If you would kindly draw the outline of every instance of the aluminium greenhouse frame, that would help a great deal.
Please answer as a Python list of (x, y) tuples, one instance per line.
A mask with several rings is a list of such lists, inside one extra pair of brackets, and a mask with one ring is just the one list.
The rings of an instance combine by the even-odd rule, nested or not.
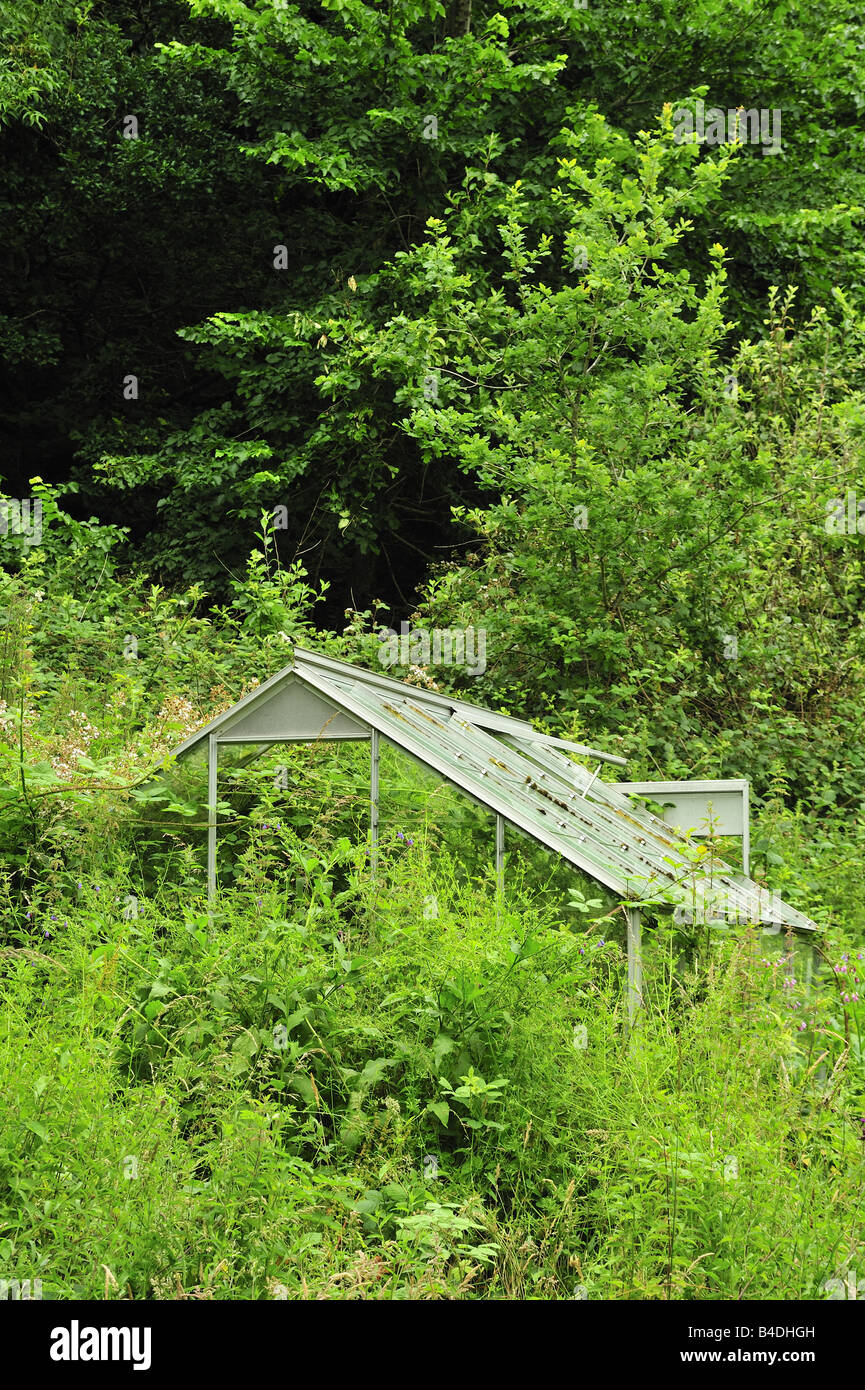
[[(529, 723), (297, 647), (290, 664), (187, 739), (170, 756), (179, 760), (206, 742), (208, 776), (207, 877), (209, 901), (217, 894), (217, 784), (220, 747), (235, 744), (273, 745), (293, 742), (370, 741), (370, 860), (375, 874), (379, 836), (380, 743), (382, 738), (496, 816), (495, 859), (498, 893), (504, 892), (505, 828), (509, 823), (618, 896), (626, 906), (628, 958), (628, 1011), (631, 1024), (642, 1004), (641, 906), (682, 913), (685, 920), (754, 922), (770, 929), (812, 933), (818, 929), (812, 920), (748, 877), (748, 785), (745, 781), (626, 783), (603, 782), (598, 776), (603, 762), (625, 768), (626, 759), (536, 731)], [(743, 837), (744, 874), (714, 858), (707, 873), (696, 870), (682, 821), (704, 836), (712, 830)], [(655, 816), (638, 798), (664, 804), (665, 819)], [(568, 752), (598, 761), (593, 771), (567, 757)]]

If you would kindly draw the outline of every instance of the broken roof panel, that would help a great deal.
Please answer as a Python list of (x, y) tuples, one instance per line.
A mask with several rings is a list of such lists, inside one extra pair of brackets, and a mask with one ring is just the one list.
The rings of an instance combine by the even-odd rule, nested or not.
[(410, 691), (419, 705), (462, 713), (470, 723), (482, 728), (502, 733), (524, 734), (550, 746), (561, 747), (585, 756), (595, 757), (622, 767), (626, 767), (626, 760), (622, 757), (534, 731), (529, 723), (511, 716), (501, 715), (460, 699), (410, 685), (301, 648), (295, 648), (295, 669), (300, 670), (306, 667), (312, 672), (320, 673), (337, 685), (353, 684), (361, 679), (364, 686), (401, 696)]

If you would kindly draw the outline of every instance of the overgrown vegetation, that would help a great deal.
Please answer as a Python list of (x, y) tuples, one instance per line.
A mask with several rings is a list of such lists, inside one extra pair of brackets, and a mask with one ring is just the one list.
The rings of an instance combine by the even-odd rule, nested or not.
[[(119, 1298), (815, 1299), (865, 1264), (861, 1230), (865, 1148), (863, 628), (863, 399), (861, 45), (853, 6), (634, 3), (624, 12), (560, 1), (445, 7), (435, 1), (43, 3), (0, 4), (0, 147), (5, 164), (4, 455), (0, 512), (0, 1277), (41, 1278), (45, 1296)], [(628, 756), (628, 777), (748, 777), (754, 804), (752, 871), (821, 925), (817, 957), (754, 928), (702, 931), (648, 917), (645, 1016), (626, 1033), (622, 905), (510, 838), (507, 893), (498, 901), (487, 818), (395, 756), (385, 755), (378, 874), (368, 866), (367, 750), (319, 747), (237, 758), (221, 777), (220, 897), (210, 912), (204, 896), (202, 767), (164, 763), (185, 736), (289, 662), (295, 643), (376, 668), (381, 625), (485, 630), (486, 669), (399, 666), (390, 673), (532, 719), (541, 729)], [(781, 110), (781, 149), (677, 141), (673, 114), (697, 104)]]
[[(3, 1033), (2, 1242), (4, 1265), (30, 1270), (55, 1297), (815, 1298), (859, 1257), (862, 1174), (861, 952), (844, 910), (859, 863), (837, 875), (840, 823), (806, 846), (806, 826), (776, 792), (763, 809), (761, 842), (775, 882), (828, 924), (817, 987), (778, 941), (744, 929), (707, 941), (661, 917), (649, 934), (646, 1021), (629, 1043), (624, 1028), (624, 933), (618, 906), (575, 888), (568, 904), (553, 867), (514, 852), (504, 911), (498, 911), (485, 818), (395, 758), (384, 761), (383, 845), (375, 883), (366, 857), (365, 750), (285, 750), (228, 771), (222, 782), (222, 897), (210, 916), (203, 896), (201, 780), (195, 769), (130, 786), (217, 703), (238, 686), (252, 644), (266, 664), (285, 658), (281, 640), (244, 636), (247, 608), (264, 583), (256, 558), (223, 630), (159, 594), (123, 594), (87, 643), (30, 623), (21, 582), (8, 579), (5, 686)], [(146, 605), (151, 644), (110, 674), (117, 636)], [(282, 592), (288, 631), (304, 633), (309, 591)], [(47, 652), (68, 677), (52, 686), (43, 667)], [(287, 775), (275, 786), (274, 758)]]

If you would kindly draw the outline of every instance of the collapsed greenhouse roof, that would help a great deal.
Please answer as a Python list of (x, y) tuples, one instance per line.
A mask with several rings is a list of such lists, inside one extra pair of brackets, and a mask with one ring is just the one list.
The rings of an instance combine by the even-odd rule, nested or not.
[(215, 820), (216, 757), (220, 746), (382, 738), (618, 896), (665, 910), (680, 909), (687, 920), (749, 922), (810, 932), (817, 929), (812, 920), (767, 889), (711, 855), (696, 864), (693, 845), (632, 797), (565, 755), (565, 750), (625, 767), (625, 759), (535, 731), (530, 724), (297, 647), (292, 663), (174, 749), (173, 758), (183, 758), (206, 743), (212, 767), (209, 798)]

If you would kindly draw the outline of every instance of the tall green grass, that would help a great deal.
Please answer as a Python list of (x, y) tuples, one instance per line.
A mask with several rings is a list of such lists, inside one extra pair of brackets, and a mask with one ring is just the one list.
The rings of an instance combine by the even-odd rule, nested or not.
[(682, 959), (672, 935), (657, 929), (647, 946), (647, 1009), (634, 1036), (623, 1027), (624, 960), (614, 921), (558, 923), (518, 880), (499, 911), (491, 887), (417, 844), (385, 848), (373, 883), (360, 845), (343, 837), (316, 851), (285, 826), (278, 842), (246, 867), (260, 881), (226, 891), (210, 916), (202, 899), (170, 886), (152, 897), (131, 893), (129, 880), (91, 877), (13, 934), (2, 954), (0, 1186), (0, 1263), (16, 1277), (42, 1277), (44, 1293), (60, 1297), (207, 1298), (788, 1299), (825, 1297), (824, 1283), (862, 1262), (861, 1069), (833, 989), (806, 992), (758, 932), (745, 930)]

